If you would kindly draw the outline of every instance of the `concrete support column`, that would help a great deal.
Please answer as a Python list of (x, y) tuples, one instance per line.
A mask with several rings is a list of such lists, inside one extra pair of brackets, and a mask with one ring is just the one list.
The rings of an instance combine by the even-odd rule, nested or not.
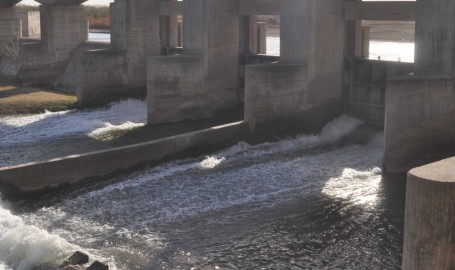
[(16, 9), (13, 7), (0, 7), (0, 57), (3, 53), (5, 48), (4, 48), (11, 39), (16, 39), (22, 35), (21, 28), (18, 19), (16, 15)]
[(453, 76), (454, 72), (455, 24), (455, 1), (451, 0), (417, 0), (417, 7), (415, 43), (415, 75), (444, 75)]
[(147, 57), (156, 55), (160, 55), (159, 17), (159, 0), (140, 0), (130, 1), (126, 0), (126, 39), (127, 59), (128, 71), (127, 69), (128, 86), (134, 88), (141, 88), (146, 86)]
[(177, 56), (155, 57), (149, 59), (148, 70), (148, 98), (149, 124), (181, 121), (185, 119), (195, 119), (211, 117), (237, 106), (239, 101), (237, 93), (239, 58), (239, 29), (238, 0), (184, 0), (183, 5), (183, 55)]
[(79, 5), (41, 5), (40, 7), (41, 35), (43, 43), (50, 61), (57, 61), (55, 62), (65, 61), (69, 59), (73, 51), (82, 43), (88, 40), (88, 23), (86, 14), (83, 6)]
[(453, 79), (449, 77), (426, 77), (408, 76), (387, 81), (385, 122), (384, 169), (390, 173), (403, 173), (415, 167), (446, 157), (450, 154), (450, 148), (455, 148), (455, 95)]
[(285, 63), (302, 63), (307, 64), (308, 62), (309, 44), (313, 41), (310, 39), (313, 31), (317, 30), (311, 27), (310, 23), (312, 19), (311, 16), (316, 16), (319, 14), (313, 14), (312, 10), (315, 0), (282, 0), (281, 10), (280, 39), (280, 62)]
[(258, 23), (257, 26), (257, 32), (258, 48), (257, 50), (258, 54), (267, 54), (267, 23)]
[(187, 55), (203, 55), (207, 40), (207, 21), (208, 17), (207, 10), (208, 6), (207, 0), (185, 0), (183, 3), (183, 41), (184, 45), (183, 49), (183, 53)]
[(414, 167), (446, 157), (451, 153), (455, 153), (455, 93), (453, 81), (455, 49), (455, 1), (449, 0), (417, 0), (416, 35), (415, 75), (394, 80), (388, 82), (386, 100), (385, 144), (384, 165), (387, 171), (393, 173), (403, 173)]
[(126, 0), (115, 0), (115, 2), (110, 4), (110, 21), (111, 45), (111, 49), (118, 51), (126, 50), (127, 47), (126, 42), (126, 37), (127, 33), (126, 26)]
[[(301, 125), (309, 124), (308, 115), (317, 115), (320, 123), (312, 122), (316, 124), (322, 124), (339, 113), (342, 88), (343, 69), (344, 19), (343, 13), (344, 1), (340, 0), (281, 0), (281, 52), (279, 64), (259, 65), (247, 66), (245, 74), (245, 120), (249, 122), (250, 130), (261, 129), (260, 125), (274, 127), (277, 123), (284, 129), (301, 128)], [(268, 79), (271, 75), (273, 80)]]
[(258, 43), (257, 36), (257, 16), (242, 16), (240, 19), (240, 46), (241, 52), (245, 53), (246, 54), (257, 54)]
[(402, 270), (425, 270), (430, 269), (447, 270), (454, 269), (455, 263), (455, 177), (453, 168), (455, 168), (455, 158), (451, 158), (417, 168), (413, 169), (408, 174), (406, 193), (406, 204), (404, 238), (403, 257)]

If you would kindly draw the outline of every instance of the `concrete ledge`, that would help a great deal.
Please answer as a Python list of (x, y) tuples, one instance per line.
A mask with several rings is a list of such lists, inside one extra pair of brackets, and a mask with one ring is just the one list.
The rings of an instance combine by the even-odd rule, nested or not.
[(454, 83), (452, 77), (432, 77), (407, 76), (388, 81), (386, 94), (385, 121), (384, 167), (387, 173), (404, 173), (412, 168), (453, 155), (455, 148), (455, 96)]
[(402, 269), (407, 270), (442, 269), (454, 269), (455, 263), (455, 158), (451, 158), (420, 167), (411, 170), (408, 174), (406, 198), (406, 204), (403, 257), (403, 262)]
[(58, 187), (66, 184), (75, 183), (85, 179), (109, 174), (122, 169), (128, 169), (134, 166), (151, 162), (156, 162), (171, 156), (188, 151), (205, 149), (224, 146), (237, 141), (246, 134), (247, 128), (244, 122), (234, 123), (220, 126), (149, 142), (102, 151), (65, 157), (41, 162), (25, 164), (9, 167), (0, 168), (0, 183), (13, 189), (24, 193), (28, 193), (40, 191), (50, 188)]

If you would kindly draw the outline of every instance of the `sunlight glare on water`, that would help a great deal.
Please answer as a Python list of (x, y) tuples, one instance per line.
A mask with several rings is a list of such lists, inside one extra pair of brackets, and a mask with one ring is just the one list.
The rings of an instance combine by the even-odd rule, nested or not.
[[(400, 231), (384, 220), (377, 202), (383, 200), (380, 168), (382, 153), (381, 133), (365, 145), (337, 146), (337, 142), (361, 124), (359, 120), (343, 116), (324, 127), (319, 135), (304, 135), (275, 142), (252, 145), (243, 142), (208, 156), (179, 160), (113, 178), (105, 183), (88, 185), (61, 192), (28, 207), (27, 200), (11, 208), (21, 210), (8, 219), (23, 219), (25, 231), (35, 234), (33, 227), (60, 238), (108, 262), (117, 269), (213, 269), (217, 266), (221, 269), (281, 269), (330, 266), (329, 269), (341, 269), (349, 265), (369, 266), (392, 269), (400, 263)], [(379, 245), (374, 236), (388, 238)], [(56, 242), (44, 243), (54, 250)], [(0, 259), (4, 264), (11, 265), (7, 259)], [(348, 250), (341, 252), (340, 246), (347, 246)], [(8, 257), (0, 252), (0, 258)], [(366, 258), (375, 259), (371, 263)]]

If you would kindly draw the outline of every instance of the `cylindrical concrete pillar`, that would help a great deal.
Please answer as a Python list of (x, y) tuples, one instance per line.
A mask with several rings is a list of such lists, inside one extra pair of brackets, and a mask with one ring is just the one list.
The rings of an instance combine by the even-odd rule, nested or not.
[(407, 186), (404, 240), (403, 261), (402, 270), (426, 270), (430, 269), (447, 270), (455, 269), (455, 157), (410, 170), (408, 175)]

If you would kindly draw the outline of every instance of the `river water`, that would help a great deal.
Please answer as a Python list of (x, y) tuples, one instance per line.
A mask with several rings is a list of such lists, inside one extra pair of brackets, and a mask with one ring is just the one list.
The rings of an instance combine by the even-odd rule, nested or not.
[[(92, 110), (75, 110), (56, 112), (46, 112), (41, 114), (29, 115), (0, 117), (0, 163), (0, 167), (8, 166), (40, 160), (53, 158), (70, 154), (75, 154), (74, 145), (80, 141), (80, 152), (88, 152), (97, 147), (96, 142), (105, 139), (112, 132), (124, 130), (129, 130), (144, 126), (147, 121), (147, 110), (145, 101), (137, 100), (125, 100), (119, 102), (113, 103), (104, 108)], [(72, 141), (71, 146), (67, 142)]]
[(358, 269), (399, 269), (401, 257), (404, 195), (403, 181), (383, 178), (381, 174), (382, 145), (383, 135), (379, 132), (365, 145), (341, 144), (341, 138), (355, 129), (361, 122), (346, 115), (326, 125), (320, 135), (308, 135), (253, 146), (243, 142), (212, 155), (173, 161), (157, 166), (114, 177), (101, 183), (83, 185), (37, 198), (22, 199), (12, 202), (2, 201), (0, 207), (0, 269), (53, 269), (66, 257), (76, 250), (87, 251), (94, 258), (108, 262), (112, 269)]

